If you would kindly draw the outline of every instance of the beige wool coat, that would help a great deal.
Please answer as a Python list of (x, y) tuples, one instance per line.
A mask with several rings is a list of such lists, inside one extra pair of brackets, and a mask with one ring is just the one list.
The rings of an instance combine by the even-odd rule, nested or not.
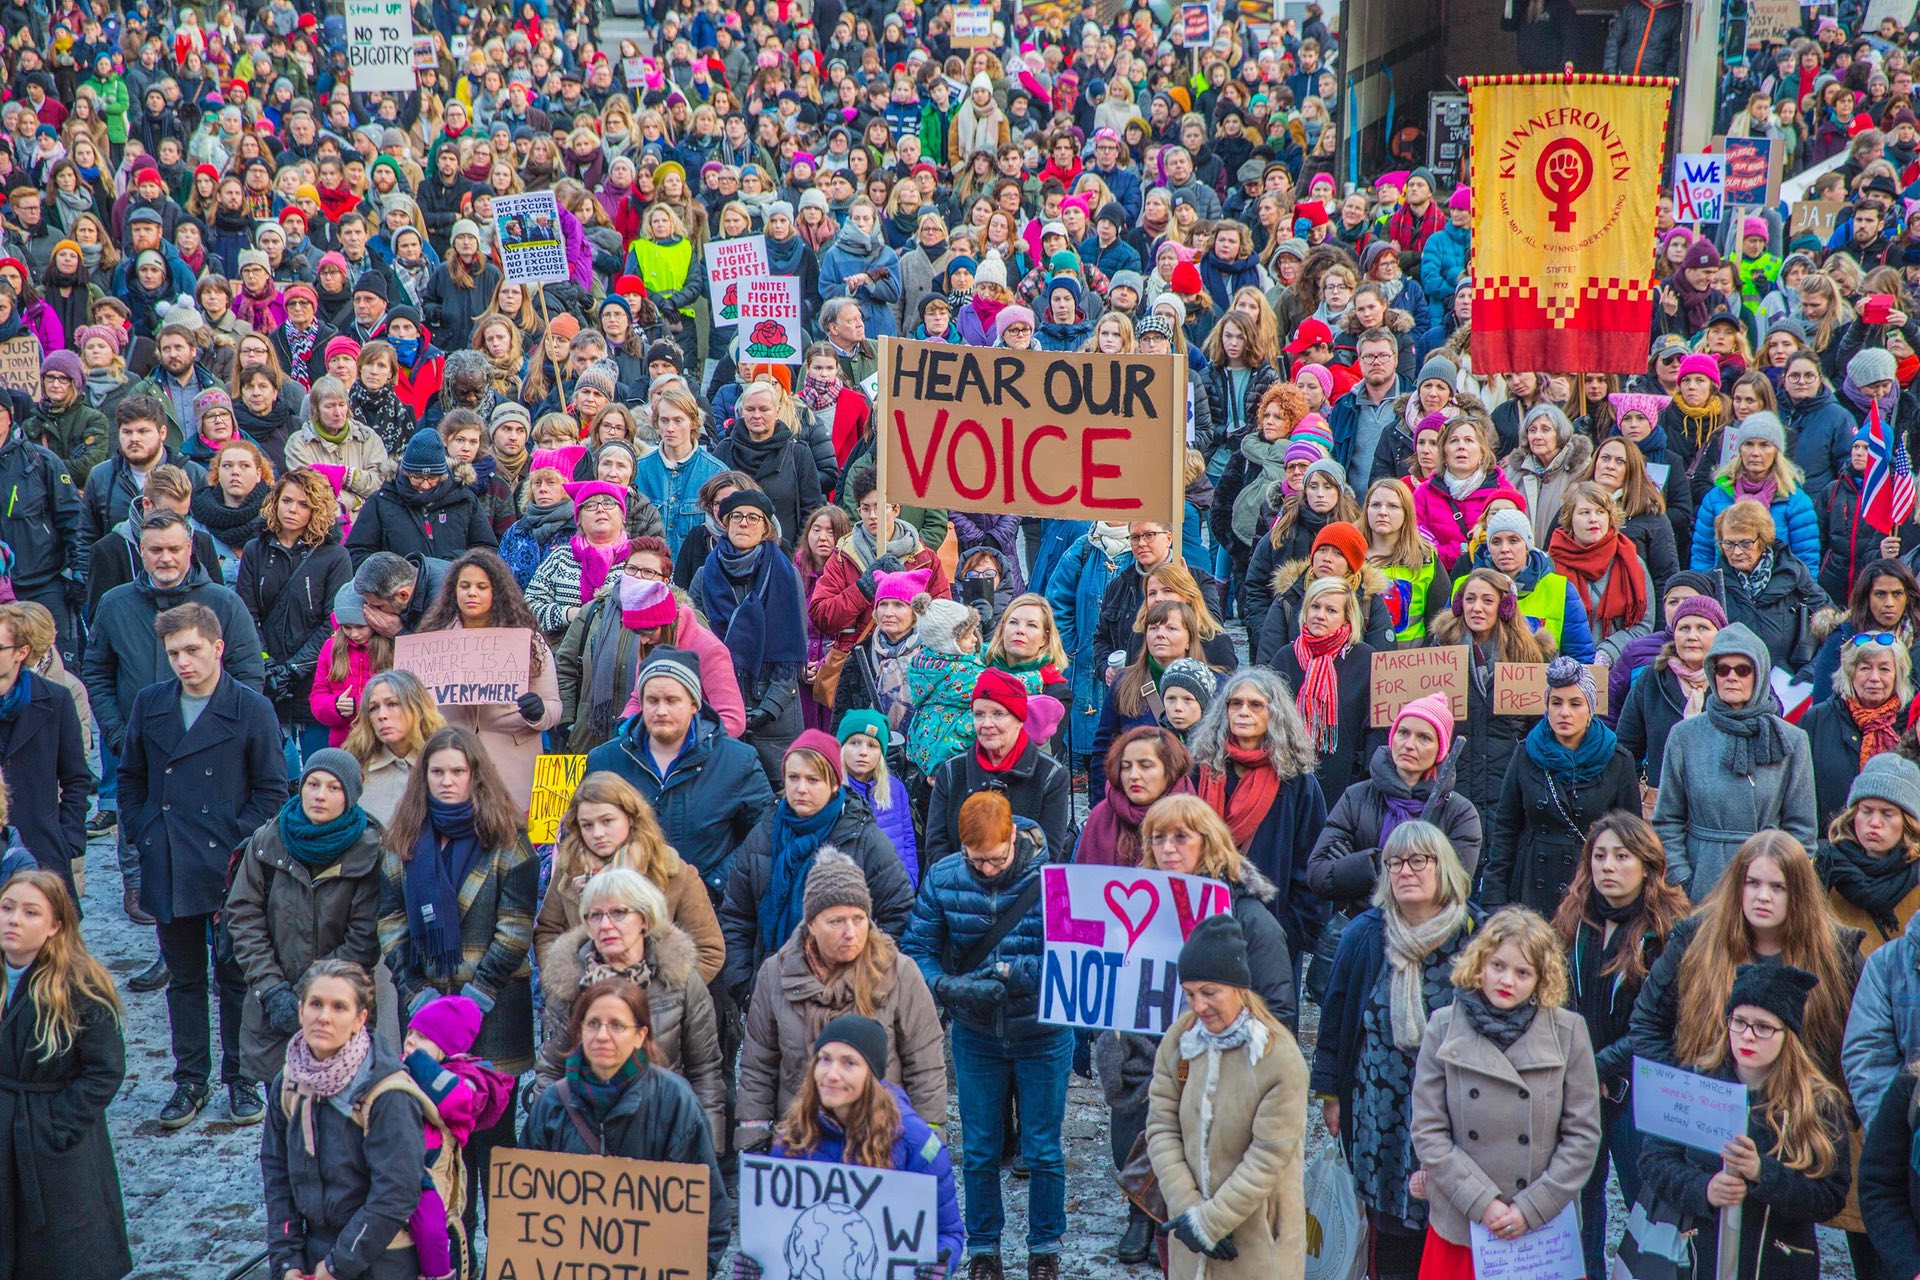
[(1203, 1053), (1189, 1062), (1184, 1084), (1178, 1077), (1181, 1032), (1193, 1021), (1188, 1014), (1167, 1031), (1156, 1054), (1145, 1133), (1148, 1153), (1171, 1217), (1190, 1211), (1202, 1237), (1213, 1242), (1230, 1235), (1239, 1255), (1228, 1263), (1194, 1253), (1170, 1237), (1169, 1280), (1301, 1280), (1305, 1273), (1306, 1223), (1303, 1182), (1303, 1146), (1309, 1070), (1292, 1034), (1255, 1021), (1253, 1038), (1246, 1046), (1217, 1055)]
[(1463, 1247), (1471, 1243), (1470, 1229), (1497, 1197), (1523, 1212), (1531, 1231), (1546, 1224), (1580, 1196), (1594, 1167), (1602, 1131), (1597, 1078), (1586, 1021), (1565, 1008), (1538, 1011), (1527, 1031), (1505, 1052), (1479, 1033), (1456, 1005), (1435, 1011), (1425, 1032), (1416, 1065), (1412, 1103), (1412, 1142), (1427, 1179), (1430, 1224), (1445, 1240)]
[[(829, 1020), (856, 1011), (853, 992), (843, 976), (823, 985), (808, 963), (804, 949), (806, 934), (804, 922), (784, 946), (761, 963), (750, 999), (740, 1057), (736, 1110), (742, 1146), (766, 1137), (787, 1111), (811, 1062), (816, 1038)], [(874, 1018), (888, 1031), (888, 1080), (900, 1086), (922, 1119), (934, 1126), (945, 1124), (949, 1112), (943, 1029), (930, 990), (918, 965), (900, 955), (894, 940), (874, 925), (870, 935), (892, 960), (891, 969), (876, 985)]]
[[(702, 982), (711, 982), (720, 972), (727, 952), (711, 899), (697, 871), (683, 860), (679, 871), (669, 884), (660, 886), (668, 906), (667, 918), (690, 937), (697, 949), (699, 975)], [(543, 964), (546, 950), (556, 938), (582, 924), (580, 901), (583, 886), (568, 878), (552, 878), (537, 915), (534, 932), (534, 956)]]

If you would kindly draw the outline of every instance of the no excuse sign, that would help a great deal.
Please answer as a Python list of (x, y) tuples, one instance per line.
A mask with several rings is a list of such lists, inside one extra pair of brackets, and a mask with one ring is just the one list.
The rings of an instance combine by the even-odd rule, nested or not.
[(1186, 369), (1174, 356), (1125, 356), (970, 348), (889, 338), (881, 340), (879, 481), (887, 501), (905, 505), (1117, 522), (1156, 521), (1178, 529), (1184, 496)]

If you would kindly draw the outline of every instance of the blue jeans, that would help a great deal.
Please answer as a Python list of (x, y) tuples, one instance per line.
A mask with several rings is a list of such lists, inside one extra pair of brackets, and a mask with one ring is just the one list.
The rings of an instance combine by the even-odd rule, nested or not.
[(327, 747), (329, 735), (328, 727), (316, 723), (297, 723), (281, 726), (283, 754), (292, 788), (297, 793), (305, 760), (308, 756)]
[(1587, 1277), (1603, 1277), (1608, 1274), (1605, 1263), (1606, 1247), (1609, 1235), (1607, 1203), (1608, 1157), (1611, 1152), (1613, 1167), (1619, 1178), (1623, 1200), (1630, 1210), (1642, 1185), (1638, 1166), (1642, 1138), (1634, 1126), (1630, 1100), (1626, 1103), (1602, 1102), (1603, 1131), (1601, 1143), (1592, 1174), (1582, 1193), (1580, 1205), (1583, 1249)]
[(1028, 1253), (1058, 1253), (1065, 1230), (1065, 1169), (1062, 1130), (1074, 1041), (1072, 1029), (1036, 1026), (1009, 1041), (954, 1023), (952, 1031), (953, 1056), (962, 1131), (964, 1203), (968, 1256), (999, 1254), (1004, 1220), (1000, 1164), (1005, 1137), (1004, 1106), (1010, 1087), (1018, 1096), (1020, 1151), (1030, 1172)]

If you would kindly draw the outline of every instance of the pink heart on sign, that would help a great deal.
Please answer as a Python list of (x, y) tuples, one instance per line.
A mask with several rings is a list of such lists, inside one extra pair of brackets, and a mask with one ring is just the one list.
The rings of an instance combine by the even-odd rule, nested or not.
[[(1158, 890), (1152, 881), (1142, 880), (1126, 885), (1116, 882), (1108, 883), (1103, 896), (1109, 908), (1119, 920), (1127, 934), (1127, 948), (1129, 952), (1149, 924), (1159, 905)], [(1133, 899), (1140, 894), (1146, 894), (1145, 909), (1136, 923), (1132, 915)]]

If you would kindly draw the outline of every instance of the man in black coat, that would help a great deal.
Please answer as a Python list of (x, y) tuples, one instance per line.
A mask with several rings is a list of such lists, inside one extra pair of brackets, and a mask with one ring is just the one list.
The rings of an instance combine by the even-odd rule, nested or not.
[(40, 602), (53, 614), (62, 659), (70, 663), (78, 659), (80, 629), (73, 610), (82, 596), (84, 580), (72, 574), (82, 546), (82, 506), (65, 462), (50, 450), (28, 439), (26, 401), (9, 393), (0, 393), (0, 539), (12, 549), (14, 559), (10, 573), (16, 599)]
[[(1128, 525), (1129, 542), (1135, 562), (1131, 569), (1116, 572), (1108, 583), (1102, 598), (1095, 634), (1098, 654), (1103, 658), (1115, 650), (1130, 651), (1135, 619), (1145, 599), (1146, 576), (1168, 561), (1173, 553), (1173, 534), (1165, 522), (1139, 521)], [(1216, 619), (1221, 617), (1220, 602), (1212, 578), (1208, 576), (1198, 580), (1203, 600)]]
[(274, 818), (288, 792), (278, 721), (269, 701), (225, 672), (222, 622), (206, 604), (188, 603), (164, 611), (153, 624), (174, 677), (148, 686), (134, 698), (119, 766), (122, 829), (142, 864), (141, 902), (156, 920), (162, 954), (170, 974), (167, 999), (175, 1067), (175, 1092), (158, 1117), (164, 1130), (182, 1129), (196, 1118), (210, 1097), (209, 976), (219, 989), (222, 1080), (228, 1090), (230, 1117), (237, 1124), (259, 1123), (265, 1111), (258, 1086), (240, 1075), (239, 1044), (244, 978), (231, 956), (218, 956), (210, 948), (225, 895), (227, 868), (234, 854), (256, 829)]
[(71, 863), (85, 855), (85, 822), (93, 780), (87, 764), (84, 738), (72, 694), (60, 682), (31, 673), (34, 656), (28, 607), (12, 603), (0, 606), (0, 766), (10, 798), (9, 817), (17, 835), (42, 868), (59, 874), (78, 903)]

